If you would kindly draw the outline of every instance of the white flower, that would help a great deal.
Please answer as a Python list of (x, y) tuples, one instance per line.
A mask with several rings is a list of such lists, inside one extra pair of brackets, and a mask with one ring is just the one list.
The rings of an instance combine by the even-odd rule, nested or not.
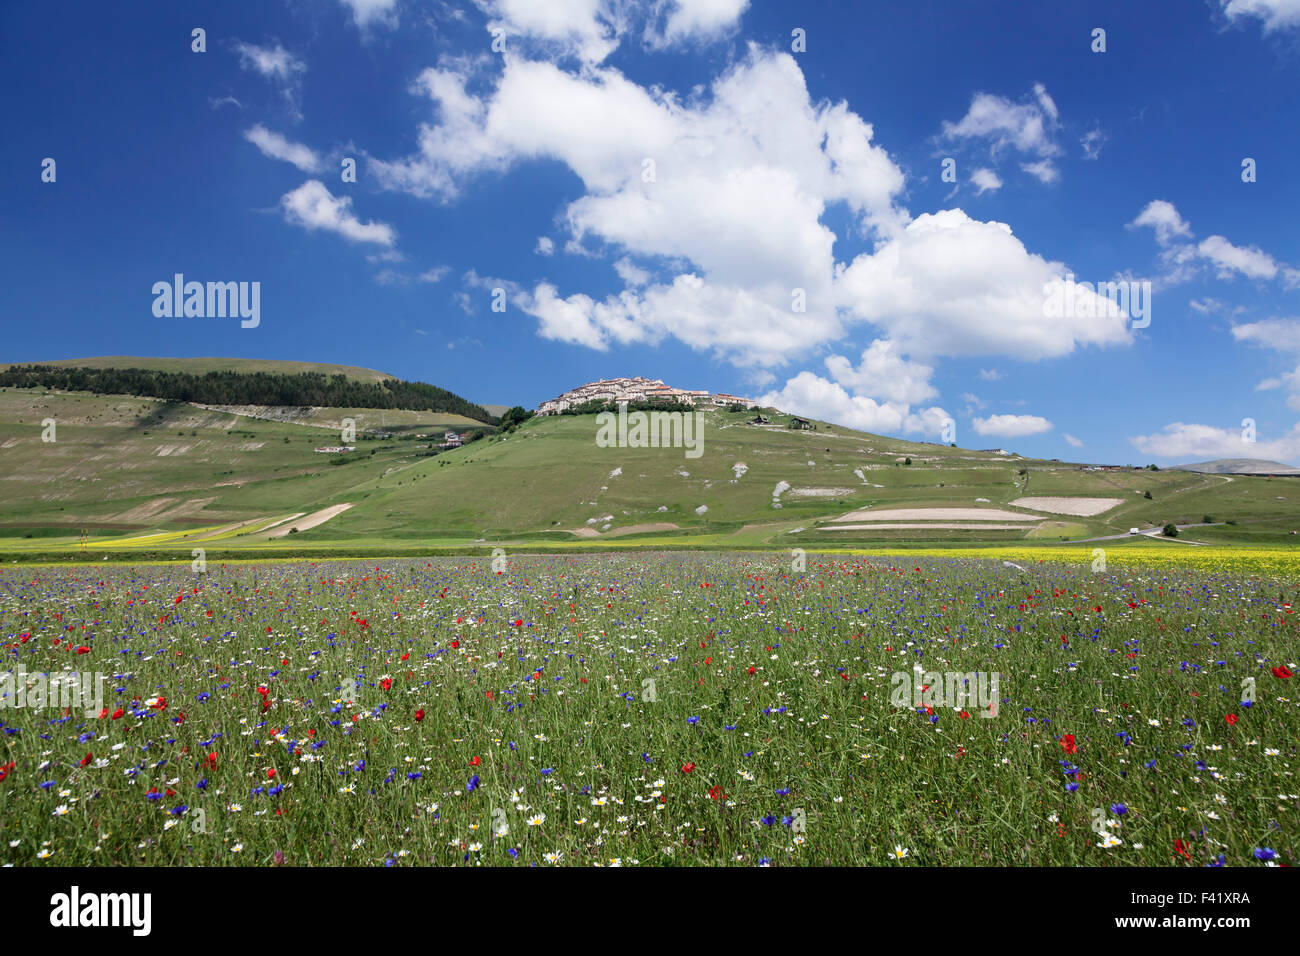
[(908, 848), (905, 848), (900, 845), (896, 845), (892, 854), (894, 858), (899, 859), (907, 857), (910, 852)]
[(1113, 834), (1109, 833), (1103, 833), (1097, 845), (1102, 848), (1108, 848), (1122, 844), (1122, 840)]
[(52, 816), (62, 816), (68, 814), (68, 806), (65, 804), (59, 806), (53, 811)]
[(531, 826), (539, 826), (543, 824), (546, 818), (545, 813), (538, 813), (528, 819), (528, 824)]

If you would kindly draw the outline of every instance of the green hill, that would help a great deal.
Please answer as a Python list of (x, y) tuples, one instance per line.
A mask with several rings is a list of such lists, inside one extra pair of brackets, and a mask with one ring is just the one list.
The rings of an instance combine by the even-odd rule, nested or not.
[[(348, 409), (324, 408), (292, 420), (263, 420), (227, 410), (131, 396), (5, 388), (0, 396), (0, 552), (75, 552), (84, 531), (94, 548), (188, 552), (191, 548), (383, 551), (505, 542), (517, 547), (667, 545), (722, 547), (880, 546), (1085, 541), (1143, 529), (1200, 524), (1160, 547), (1185, 547), (1187, 541), (1290, 545), (1300, 524), (1300, 486), (1296, 480), (1088, 466), (880, 437), (818, 422), (808, 431), (787, 428), (791, 417), (769, 409), (772, 426), (748, 424), (753, 413), (705, 410), (701, 456), (688, 459), (684, 448), (599, 447), (595, 415), (534, 418), (507, 435), (476, 424), (483, 437), (453, 450), (440, 450), (447, 418), (416, 411), (384, 410), (359, 425), (355, 452), (316, 452), (339, 443), (337, 425)], [(42, 441), (43, 421), (56, 421), (55, 441)], [(384, 437), (367, 437), (365, 427), (383, 428)]]
[(335, 364), (274, 360), (211, 357), (173, 358), (123, 356), (99, 356), (90, 358), (17, 363), (0, 363), (0, 370), (26, 365), (38, 365), (68, 368), (134, 368), (173, 373), (184, 373), (199, 376), (212, 372), (283, 374), (315, 373), (331, 376), (340, 374), (359, 382), (375, 383), (396, 378), (392, 375), (371, 369)]

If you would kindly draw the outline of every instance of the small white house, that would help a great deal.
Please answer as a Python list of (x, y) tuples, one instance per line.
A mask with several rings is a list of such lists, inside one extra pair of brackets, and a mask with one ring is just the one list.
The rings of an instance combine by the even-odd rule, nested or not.
[(1129, 529), (1129, 535), (1136, 535), (1140, 533), (1139, 528), (1133, 527)]

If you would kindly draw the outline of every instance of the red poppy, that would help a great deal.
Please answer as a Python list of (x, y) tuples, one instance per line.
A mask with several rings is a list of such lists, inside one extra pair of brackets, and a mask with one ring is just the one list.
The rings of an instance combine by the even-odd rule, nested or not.
[(14, 768), (16, 764), (12, 761), (0, 766), (0, 781), (3, 781)]
[(1283, 665), (1272, 668), (1272, 672), (1274, 676), (1280, 679), (1287, 679), (1293, 676), (1293, 672), (1289, 670), (1286, 666)]
[(522, 626), (523, 622), (522, 619), (517, 619), (513, 622), (514, 626), (518, 627)]
[(754, 675), (756, 672), (756, 668), (752, 666), (748, 668), (747, 673), (750, 675)]
[(695, 769), (695, 765), (692, 761), (681, 766), (681, 771), (686, 774), (691, 773)]
[(469, 762), (470, 766), (477, 766), (481, 764), (481, 757), (477, 756), (472, 757)]
[(1060, 738), (1058, 742), (1065, 753), (1069, 754), (1073, 754), (1077, 752), (1077, 748), (1074, 735), (1068, 734)]
[(264, 697), (269, 693), (268, 688), (264, 686), (259, 686), (256, 691), (260, 695)]
[(458, 648), (460, 645), (458, 640), (453, 640), (450, 645), (453, 649)]
[(274, 779), (276, 775), (276, 770), (273, 768), (267, 770), (266, 775), (268, 779)]
[(391, 689), (393, 683), (391, 678), (383, 678), (380, 683), (381, 688), (385, 691), (387, 691)]
[(88, 654), (90, 651), (90, 647), (82, 645), (76, 648), (76, 654), (81, 655)]
[(727, 795), (721, 791), (720, 785), (714, 785), (709, 789), (708, 794), (709, 798), (715, 800), (727, 800)]
[(124, 715), (124, 710), (119, 707), (112, 714), (110, 719), (115, 720), (121, 719)]
[(152, 708), (160, 711), (166, 708), (167, 704), (165, 697), (159, 695), (150, 706)]
[(1187, 847), (1181, 839), (1176, 839), (1174, 842), (1174, 851), (1179, 855), (1190, 861), (1191, 857)]
[(417, 723), (422, 721), (425, 715), (425, 711), (423, 709), (419, 709), (414, 713), (414, 718)]
[(206, 761), (210, 769), (215, 769), (217, 765), (217, 754), (214, 752), (207, 755)]
[(79, 765), (83, 767), (88, 765), (93, 758), (93, 752), (87, 752), (87, 754), (79, 761)]
[(494, 692), (490, 691), (486, 691), (486, 698), (489, 700), (495, 700)]
[(959, 718), (964, 720), (970, 718), (971, 715), (965, 710), (963, 710), (958, 714)]
[(1234, 714), (1229, 714), (1225, 716), (1225, 720), (1230, 726), (1236, 724), (1238, 720), (1237, 716)]

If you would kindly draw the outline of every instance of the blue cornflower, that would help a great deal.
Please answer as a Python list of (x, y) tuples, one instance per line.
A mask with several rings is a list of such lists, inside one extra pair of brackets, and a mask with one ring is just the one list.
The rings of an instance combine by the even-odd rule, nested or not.
[(542, 768), (540, 773), (544, 776), (547, 776), (554, 772), (554, 768)]
[(208, 785), (208, 781), (206, 777), (196, 783), (196, 788), (202, 791), (206, 789)]
[(700, 718), (697, 716), (692, 716), (687, 719), (688, 724), (694, 725), (698, 723)]
[(1111, 804), (1110, 812), (1118, 816), (1121, 816), (1127, 813), (1127, 807), (1121, 803)]
[(422, 775), (420, 771), (414, 771), (412, 772), (408, 772), (407, 776), (408, 780), (412, 780), (412, 781), (421, 779)]
[(188, 809), (188, 805), (178, 805), (169, 811), (171, 815), (178, 816), (183, 815)]
[(779, 789), (776, 789), (775, 792), (778, 795), (784, 796), (789, 794), (790, 792), (789, 788), (783, 788)]
[(775, 824), (776, 820), (775, 816), (769, 815), (761, 818), (760, 822), (765, 826), (771, 826)]
[(472, 792), (477, 788), (480, 782), (480, 779), (478, 775), (473, 775), (468, 781), (466, 786), (467, 792)]
[(1258, 859), (1265, 862), (1270, 861), (1276, 858), (1277, 854), (1272, 848), (1254, 848), (1253, 855)]
[(510, 848), (508, 851), (509, 855), (513, 858), (517, 858), (519, 853), (518, 849), (514, 848)]

